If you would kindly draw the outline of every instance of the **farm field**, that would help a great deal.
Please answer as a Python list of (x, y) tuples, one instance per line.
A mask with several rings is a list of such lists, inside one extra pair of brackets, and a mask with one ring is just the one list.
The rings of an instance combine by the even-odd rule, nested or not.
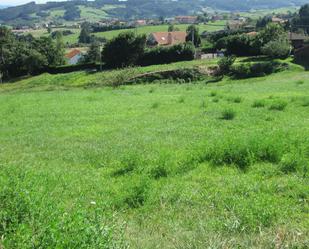
[(129, 73), (133, 74), (159, 70), (165, 68), (182, 68), (212, 65), (215, 61), (194, 61), (165, 65), (88, 74), (84, 72), (54, 75), (45, 74), (13, 83), (0, 85), (0, 236), (0, 248), (206, 248), (309, 248), (309, 171), (309, 74), (300, 67), (290, 63), (290, 70), (264, 77), (241, 80), (224, 79), (217, 83), (206, 84), (203, 80), (184, 84), (162, 81), (156, 83), (107, 87), (108, 79)]
[[(136, 29), (129, 29), (131, 31), (135, 31), (139, 34), (144, 34), (148, 35), (153, 32), (156, 32), (167, 31), (169, 25), (156, 25), (152, 26), (143, 26), (139, 27)], [(198, 28), (201, 33), (205, 31), (210, 31), (208, 32), (216, 31), (224, 29), (226, 22), (227, 21), (217, 21), (212, 23), (206, 24), (201, 24), (197, 25)], [(107, 39), (111, 39), (116, 36), (120, 34), (119, 33), (124, 31), (128, 31), (128, 29), (124, 29), (125, 30), (116, 30), (97, 33), (94, 34), (100, 37), (104, 37)], [(186, 31), (186, 30), (189, 25), (185, 24), (180, 24), (176, 25), (173, 25), (181, 31)]]
[[(152, 26), (143, 26), (139, 27), (136, 29), (126, 29), (109, 31), (96, 33), (93, 33), (94, 35), (99, 37), (103, 37), (107, 39), (111, 39), (118, 35), (122, 32), (129, 31), (137, 32), (139, 34), (144, 34), (148, 35), (153, 32), (167, 31), (168, 29), (168, 25), (156, 25)], [(225, 21), (219, 21), (207, 24), (202, 24), (198, 25), (199, 30), (201, 33), (205, 31), (214, 31), (224, 29)], [(74, 34), (69, 35), (63, 37), (63, 41), (67, 44), (73, 44), (78, 42), (78, 38), (80, 33), (80, 29), (70, 29)], [(38, 30), (32, 30), (30, 33), (36, 37), (44, 36), (48, 36), (50, 34), (48, 34), (46, 29), (40, 29)], [(181, 25), (174, 25), (181, 31), (185, 31), (188, 26), (189, 25), (183, 24), (179, 24)], [(54, 31), (58, 30), (61, 31), (66, 30), (68, 29), (62, 28), (57, 28), (59, 29), (54, 29)]]

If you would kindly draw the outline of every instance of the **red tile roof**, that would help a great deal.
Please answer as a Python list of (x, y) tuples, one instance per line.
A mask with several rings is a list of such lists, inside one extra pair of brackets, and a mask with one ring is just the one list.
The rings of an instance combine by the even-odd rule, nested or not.
[(70, 59), (77, 55), (81, 53), (81, 51), (77, 49), (73, 49), (73, 50), (66, 54), (65, 57), (68, 59)]
[(158, 44), (159, 45), (172, 45), (186, 42), (186, 36), (187, 36), (186, 32), (180, 31), (174, 31), (172, 32), (157, 32), (151, 33)]

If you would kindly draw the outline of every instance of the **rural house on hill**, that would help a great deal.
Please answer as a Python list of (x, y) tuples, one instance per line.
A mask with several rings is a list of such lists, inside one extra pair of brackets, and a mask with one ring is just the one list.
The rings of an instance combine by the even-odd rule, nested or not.
[(150, 34), (147, 41), (147, 44), (151, 46), (157, 46), (155, 45), (163, 46), (176, 45), (174, 44), (185, 43), (186, 41), (186, 36), (187, 36), (186, 32), (180, 31), (174, 31), (172, 32), (155, 32)]
[(73, 49), (73, 50), (66, 54), (65, 56), (69, 65), (73, 65), (77, 64), (80, 59), (81, 59), (83, 55), (81, 51), (77, 49)]

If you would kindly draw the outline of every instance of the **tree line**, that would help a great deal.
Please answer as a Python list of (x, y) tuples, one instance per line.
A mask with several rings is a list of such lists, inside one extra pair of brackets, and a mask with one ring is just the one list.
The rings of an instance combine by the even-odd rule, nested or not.
[(58, 35), (54, 41), (51, 37), (34, 38), (32, 35), (22, 36), (15, 36), (7, 27), (0, 27), (0, 80), (12, 78), (30, 74), (40, 73), (45, 67), (58, 66), (65, 64), (64, 53), (64, 46), (62, 40), (61, 34)]

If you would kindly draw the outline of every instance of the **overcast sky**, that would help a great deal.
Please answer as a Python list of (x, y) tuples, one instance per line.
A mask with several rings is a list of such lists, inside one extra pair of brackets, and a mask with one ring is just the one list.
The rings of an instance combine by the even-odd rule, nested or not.
[[(0, 5), (18, 5), (26, 3), (33, 1), (34, 0), (0, 0)], [(43, 3), (48, 1), (46, 0), (36, 0), (37, 3)], [(59, 0), (47, 0), (49, 1), (61, 1)]]

